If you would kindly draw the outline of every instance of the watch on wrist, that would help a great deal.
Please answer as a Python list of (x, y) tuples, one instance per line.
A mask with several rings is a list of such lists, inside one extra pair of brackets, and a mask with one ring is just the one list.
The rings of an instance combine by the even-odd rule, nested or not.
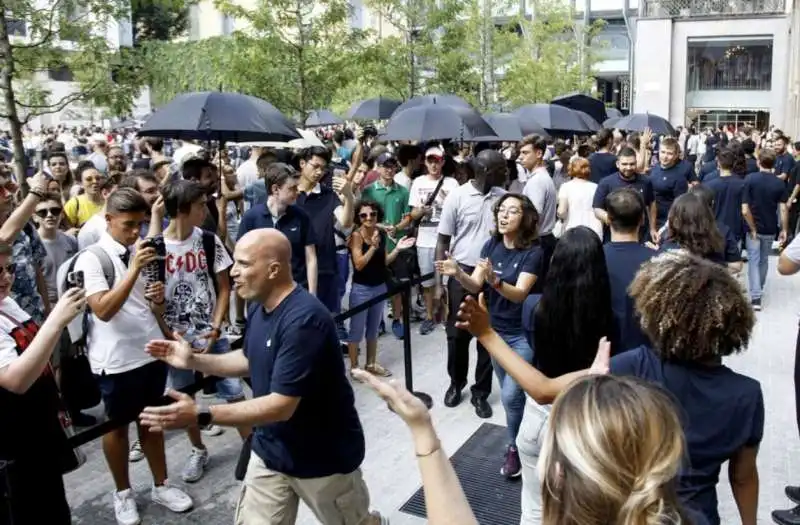
[(197, 424), (201, 427), (205, 427), (209, 426), (212, 422), (212, 415), (209, 407), (199, 407), (197, 415)]

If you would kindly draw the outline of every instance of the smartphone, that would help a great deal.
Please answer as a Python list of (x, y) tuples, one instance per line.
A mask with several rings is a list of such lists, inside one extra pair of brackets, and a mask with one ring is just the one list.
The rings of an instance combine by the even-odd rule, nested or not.
[(156, 253), (156, 260), (150, 262), (144, 272), (148, 282), (158, 281), (164, 283), (166, 282), (166, 248), (163, 237), (156, 237), (145, 239), (142, 248), (152, 247)]
[(333, 175), (336, 177), (342, 177), (346, 176), (347, 173), (345, 169), (339, 168), (335, 168), (333, 171)]
[(84, 272), (79, 270), (77, 271), (72, 271), (67, 274), (67, 289), (76, 288), (84, 288)]

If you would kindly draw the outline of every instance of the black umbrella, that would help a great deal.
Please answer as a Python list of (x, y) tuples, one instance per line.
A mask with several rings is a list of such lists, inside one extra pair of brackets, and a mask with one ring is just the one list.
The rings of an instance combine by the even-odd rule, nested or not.
[(253, 96), (226, 92), (195, 92), (179, 95), (149, 116), (137, 135), (142, 136), (160, 137), (184, 140), (216, 140), (222, 142), (268, 141), (284, 141), (301, 138), (292, 122), (273, 106), (267, 102)]
[(386, 140), (412, 140), (421, 142), (450, 139), (461, 141), (471, 141), (478, 137), (488, 141), (495, 141), (499, 140), (493, 129), (474, 109), (450, 106), (437, 103), (410, 108), (396, 114), (388, 121), (382, 138)]
[(401, 102), (395, 100), (378, 97), (354, 103), (351, 107), (348, 113), (348, 118), (354, 120), (385, 120), (390, 118), (395, 110), (400, 106)]
[(668, 135), (673, 136), (676, 134), (674, 128), (667, 120), (660, 116), (647, 113), (635, 113), (619, 119), (615, 124), (616, 128), (625, 130), (642, 132), (648, 127), (655, 135)]
[(443, 94), (433, 94), (429, 95), (424, 95), (413, 97), (403, 103), (395, 109), (393, 116), (407, 109), (420, 106), (434, 104), (459, 107), (470, 109), (472, 109), (471, 105), (463, 99), (455, 95)]
[(535, 123), (529, 122), (523, 123), (518, 116), (512, 113), (495, 113), (484, 115), (484, 119), (495, 131), (497, 138), (481, 137), (475, 137), (474, 141), (492, 141), (515, 142), (520, 141), (526, 135), (535, 134), (548, 138), (549, 136), (546, 131)]
[(572, 109), (584, 112), (591, 117), (597, 122), (602, 122), (608, 118), (607, 111), (604, 103), (600, 100), (585, 94), (579, 93), (571, 93), (569, 94), (560, 96), (553, 99), (551, 103)]
[(622, 112), (619, 109), (615, 108), (606, 108), (606, 112), (608, 116), (608, 118), (620, 118), (624, 116)]
[(327, 109), (320, 109), (318, 110), (313, 110), (308, 112), (308, 115), (305, 121), (305, 127), (316, 127), (332, 125), (340, 125), (344, 123), (343, 119), (342, 119)]
[(607, 119), (602, 123), (602, 127), (606, 129), (615, 129), (616, 127), (616, 123), (623, 117), (611, 117)]
[(563, 106), (551, 104), (529, 104), (519, 108), (514, 112), (524, 124), (531, 123), (537, 124), (546, 130), (551, 133), (559, 133), (578, 134), (590, 132), (588, 128), (578, 114), (570, 109)]
[(589, 131), (594, 132), (601, 130), (601, 125), (593, 118), (588, 114), (582, 111), (574, 110), (578, 115), (583, 122), (585, 124)]

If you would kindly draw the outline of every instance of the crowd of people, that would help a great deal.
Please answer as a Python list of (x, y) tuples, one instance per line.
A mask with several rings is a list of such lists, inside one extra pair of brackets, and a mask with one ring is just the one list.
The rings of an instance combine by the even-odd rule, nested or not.
[[(379, 393), (412, 430), (431, 524), (476, 523), (423, 404), (402, 388), (382, 380), (393, 373), (380, 363), (379, 339), (387, 325), (397, 339), (409, 335), (399, 300), (379, 301), (391, 287), (413, 277), (425, 278), (415, 290), (419, 335), (428, 336), (444, 325), (449, 386), (442, 396), (446, 407), (458, 406), (467, 387), (472, 339), (477, 353), (469, 399), (479, 419), (493, 416), (489, 399), (496, 375), (509, 436), (504, 449), (485, 452), (498, 458), (499, 476), (522, 479), (522, 523), (591, 525), (655, 523), (720, 524), (716, 490), (722, 463), (730, 462), (730, 484), (744, 525), (755, 525), (758, 506), (757, 452), (764, 431), (764, 402), (759, 382), (725, 367), (723, 357), (746, 350), (759, 309), (770, 305), (763, 292), (773, 245), (782, 250), (777, 270), (788, 275), (800, 270), (800, 241), (796, 238), (800, 167), (790, 152), (790, 140), (775, 129), (762, 137), (749, 129), (711, 131), (701, 143), (690, 129), (675, 137), (611, 130), (567, 141), (532, 135), (514, 144), (384, 143), (373, 129), (340, 129), (331, 133), (329, 144), (296, 150), (253, 147), (237, 163), (228, 150), (193, 143), (173, 144), (167, 156), (163, 139), (144, 137), (123, 148), (128, 132), (95, 137), (90, 155), (49, 135), (43, 170), (19, 185), (6, 166), (0, 176), (0, 417), (18, 431), (0, 436), (0, 524), (71, 523), (61, 476), (78, 465), (64, 428), (96, 423), (74, 391), (75, 370), (81, 367), (115, 429), (102, 436), (103, 453), (114, 483), (113, 504), (117, 524), (134, 525), (142, 521), (129, 478), (129, 463), (146, 458), (153, 478), (151, 500), (177, 513), (193, 508), (190, 492), (169, 480), (162, 430), (185, 429), (192, 449), (179, 476), (186, 484), (201, 481), (210, 457), (204, 438), (234, 426), (243, 440), (236, 524), (294, 523), (302, 500), (322, 524), (385, 524), (388, 519), (371, 508), (361, 469), (366, 445), (350, 381), (364, 382)], [(222, 402), (206, 405), (183, 391), (207, 375), (220, 378), (211, 389)], [(334, 315), (369, 302), (371, 306), (338, 324)], [(791, 511), (777, 513), (781, 523), (800, 523)], [(129, 442), (129, 423), (136, 423), (138, 441)]]

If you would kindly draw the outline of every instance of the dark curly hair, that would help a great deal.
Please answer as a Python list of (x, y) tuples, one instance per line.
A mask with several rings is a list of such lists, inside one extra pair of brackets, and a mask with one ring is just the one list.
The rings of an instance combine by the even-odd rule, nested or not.
[(381, 223), (384, 217), (384, 212), (381, 206), (375, 201), (367, 199), (362, 199), (355, 204), (354, 211), (354, 224), (357, 226), (361, 226), (362, 223), (359, 215), (362, 208), (367, 207), (371, 208), (376, 211), (377, 215), (376, 222)]
[[(507, 200), (511, 198), (517, 199), (521, 205), (522, 217), (518, 233), (515, 242), (515, 248), (520, 249), (526, 249), (531, 247), (538, 239), (538, 231), (539, 215), (535, 207), (529, 198), (525, 195), (514, 193), (506, 193), (496, 202), (493, 211), (495, 226), (497, 228), (499, 224), (498, 219), (499, 211), (502, 204)], [(493, 233), (494, 239), (499, 242), (502, 242), (503, 236), (497, 229)]]
[(725, 242), (719, 230), (712, 210), (701, 197), (695, 194), (688, 193), (678, 197), (671, 206), (668, 217), (668, 238), (682, 248), (698, 256), (708, 256), (712, 254), (724, 253)]
[(641, 320), (641, 326), (652, 342), (655, 350), (662, 358), (688, 362), (700, 362), (741, 352), (749, 342), (755, 320), (753, 310), (740, 285), (725, 267), (685, 251), (671, 250), (644, 263), (628, 290)]

